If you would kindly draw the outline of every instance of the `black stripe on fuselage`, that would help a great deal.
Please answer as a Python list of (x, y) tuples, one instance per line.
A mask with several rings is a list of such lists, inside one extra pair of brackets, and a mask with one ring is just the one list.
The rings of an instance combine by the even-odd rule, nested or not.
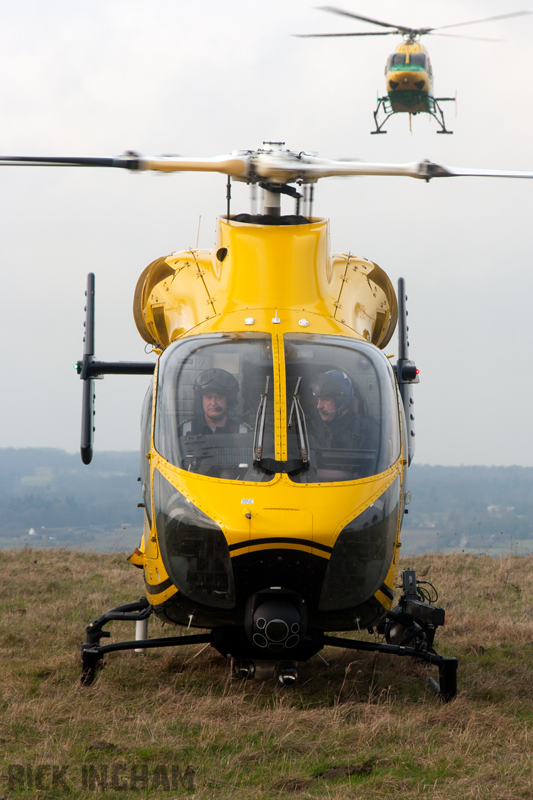
[(381, 592), (390, 599), (393, 600), (394, 594), (390, 588), (385, 584), (384, 584), (380, 587), (379, 591)]
[(161, 593), (174, 585), (173, 581), (169, 578), (161, 583), (155, 584), (151, 584), (145, 579), (145, 586), (149, 594), (156, 595)]
[(295, 544), (320, 550), (331, 554), (333, 548), (330, 547), (317, 542), (303, 539), (286, 537), (266, 537), (268, 538), (252, 539), (237, 543), (229, 546), (230, 551), (241, 549), (258, 545), (269, 544)]

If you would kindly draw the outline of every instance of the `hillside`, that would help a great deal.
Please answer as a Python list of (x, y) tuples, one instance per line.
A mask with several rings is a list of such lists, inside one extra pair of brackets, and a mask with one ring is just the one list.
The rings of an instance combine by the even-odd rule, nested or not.
[(409, 483), (412, 499), (404, 524), (403, 542), (408, 551), (414, 553), (429, 552), (481, 552), (496, 555), (503, 552), (526, 554), (533, 553), (533, 467), (489, 467), (473, 466), (449, 467), (414, 464), (409, 469)]
[(139, 543), (142, 524), (142, 511), (136, 507), (141, 498), (140, 488), (137, 479), (139, 472), (139, 456), (137, 452), (96, 452), (90, 466), (83, 466), (79, 455), (51, 448), (0, 449), (0, 548), (28, 544), (41, 547), (66, 546), (105, 551), (135, 547)]
[[(533, 655), (533, 558), (494, 558), (453, 555), (422, 556), (405, 563), (436, 584), (448, 619), (435, 644), (443, 654), (459, 656), (459, 695), (452, 703), (443, 706), (427, 687), (425, 667), (394, 657), (328, 649), (321, 652), (328, 664), (316, 656), (301, 668), (301, 685), (286, 690), (270, 682), (235, 682), (230, 679), (230, 664), (210, 648), (152, 650), (142, 655), (131, 652), (109, 654), (106, 667), (91, 688), (80, 688), (78, 655), (85, 625), (109, 607), (141, 596), (143, 576), (120, 556), (28, 549), (3, 552), (4, 579), (0, 588), (2, 747), (0, 796), (14, 800), (37, 797), (82, 800), (104, 796), (160, 800), (180, 797), (263, 800), (285, 797), (387, 800), (391, 797), (448, 800), (453, 797), (493, 800), (528, 800), (532, 797)], [(112, 641), (133, 636), (133, 623), (111, 623)], [(150, 623), (149, 636), (176, 635), (176, 629)], [(107, 791), (98, 790), (97, 781), (107, 781)]]
[[(141, 498), (137, 477), (139, 473), (139, 455), (135, 452), (96, 452), (92, 464), (84, 467), (78, 455), (55, 449), (0, 449), (0, 549), (27, 544), (49, 547), (58, 545), (105, 551), (133, 548), (139, 543), (143, 512), (136, 507)], [(409, 472), (409, 487), (412, 497), (408, 515), (404, 519), (404, 552), (414, 553), (450, 551), (527, 554), (533, 552), (533, 468), (513, 467), (450, 467), (419, 465), (414, 463)]]

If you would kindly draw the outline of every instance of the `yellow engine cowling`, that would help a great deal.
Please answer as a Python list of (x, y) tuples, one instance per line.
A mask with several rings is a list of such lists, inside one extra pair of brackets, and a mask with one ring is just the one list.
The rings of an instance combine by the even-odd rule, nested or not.
[(329, 228), (327, 220), (317, 218), (308, 224), (282, 226), (250, 224), (218, 217), (215, 249), (181, 251), (155, 260), (141, 274), (135, 290), (134, 315), (137, 327), (144, 340), (162, 351), (172, 342), (207, 320), (237, 311), (270, 308), (281, 310), (290, 309), (333, 319), (353, 330), (357, 335), (383, 349), (389, 341), (397, 322), (397, 300), (391, 281), (377, 264), (351, 254), (329, 253)]

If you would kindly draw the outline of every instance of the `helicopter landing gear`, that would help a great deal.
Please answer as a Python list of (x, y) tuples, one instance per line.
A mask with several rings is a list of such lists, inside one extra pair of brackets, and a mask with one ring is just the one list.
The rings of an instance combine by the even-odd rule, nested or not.
[(456, 658), (445, 658), (443, 657), (439, 666), (439, 684), (432, 677), (428, 678), (430, 685), (438, 696), (445, 702), (454, 698), (457, 692), (457, 667), (458, 663)]
[(81, 652), (82, 667), (81, 684), (84, 686), (88, 686), (92, 684), (96, 678), (98, 671), (103, 667), (102, 658), (99, 654), (89, 650), (84, 650), (82, 644), (82, 654)]
[[(100, 645), (100, 638), (108, 638), (111, 634), (102, 627), (111, 620), (134, 621), (138, 623), (148, 619), (152, 613), (152, 609), (146, 598), (142, 598), (137, 602), (124, 605), (111, 610), (87, 626), (87, 640), (82, 645), (82, 670), (81, 683), (86, 686), (91, 685), (94, 681), (99, 670), (102, 666), (103, 656), (108, 652), (124, 650), (134, 650), (138, 652), (143, 652), (147, 649), (162, 647), (172, 647), (196, 644), (210, 644), (212, 639), (211, 634), (204, 634), (154, 639), (136, 639), (132, 641), (117, 642), (106, 645)], [(144, 633), (144, 626), (139, 626), (137, 633)]]
[[(210, 644), (224, 657), (233, 656), (233, 676), (238, 679), (275, 679), (281, 686), (295, 686), (299, 680), (298, 662), (308, 660), (326, 646), (411, 657), (439, 668), (439, 681), (429, 678), (429, 683), (443, 701), (448, 702), (457, 694), (457, 659), (442, 656), (434, 650), (433, 644), (436, 628), (444, 624), (444, 610), (432, 604), (439, 598), (425, 587), (431, 585), (424, 581), (417, 582), (415, 570), (403, 570), (402, 575), (403, 592), (397, 605), (377, 627), (377, 632), (385, 636), (386, 643), (355, 640), (325, 635), (321, 630), (305, 630), (306, 619), (303, 611), (299, 617), (305, 632), (298, 643), (289, 642), (289, 647), (272, 649), (272, 658), (255, 659), (257, 645), (253, 643), (244, 627), (228, 626), (211, 629), (211, 633), (152, 639), (138, 638), (146, 635), (145, 623), (153, 612), (146, 598), (113, 609), (87, 626), (87, 640), (82, 646), (82, 685), (89, 685), (93, 683), (101, 666), (105, 654), (112, 651), (133, 650), (140, 652), (153, 648), (182, 646), (196, 644)], [(283, 627), (285, 615), (293, 627), (296, 623), (287, 614), (297, 614), (297, 606), (288, 604), (288, 597), (298, 598), (294, 593), (266, 590), (253, 596), (247, 611), (247, 629), (258, 620), (267, 634), (274, 638), (288, 632)], [(111, 620), (136, 621), (138, 630), (136, 640), (101, 645), (100, 640), (111, 635), (102, 627)], [(279, 650), (287, 649), (294, 660), (275, 660)]]
[(453, 699), (457, 692), (457, 658), (440, 656), (432, 647), (437, 627), (444, 625), (444, 609), (431, 605), (439, 598), (433, 586), (434, 595), (422, 585), (431, 585), (423, 581), (417, 583), (415, 570), (402, 570), (402, 583), (403, 593), (399, 600), (399, 604), (389, 612), (385, 620), (376, 627), (376, 632), (385, 635), (386, 643), (368, 642), (329, 636), (324, 636), (322, 644), (347, 649), (370, 651), (402, 656), (410, 656), (418, 661), (437, 666), (439, 670), (439, 681), (429, 678), (429, 683), (441, 700), (447, 702)]
[[(387, 96), (378, 98), (378, 106), (373, 113), (376, 129), (370, 132), (373, 134), (386, 134), (387, 132), (384, 127), (390, 117), (397, 113), (407, 113), (406, 110), (400, 111), (394, 111), (390, 98)], [(456, 98), (434, 98), (430, 96), (425, 98), (426, 106), (426, 110), (412, 112), (413, 115), (421, 113), (427, 113), (435, 119), (440, 128), (437, 132), (439, 134), (453, 134), (453, 131), (447, 130), (444, 115), (444, 113), (438, 102), (456, 101)], [(381, 122), (378, 120), (380, 109), (385, 115)]]
[(324, 645), (356, 650), (379, 652), (392, 655), (405, 656), (411, 656), (417, 660), (436, 665), (439, 669), (439, 683), (430, 678), (429, 683), (436, 693), (444, 702), (448, 702), (454, 698), (457, 692), (457, 682), (456, 678), (457, 666), (457, 658), (445, 658), (432, 650), (421, 649), (401, 645), (377, 643), (339, 638), (341, 637), (324, 636)]
[[(383, 127), (391, 116), (396, 112), (393, 111), (388, 97), (382, 97), (378, 99), (378, 104), (376, 110), (373, 112), (376, 129), (377, 130), (371, 131), (371, 134), (384, 134), (388, 133)], [(380, 124), (378, 121), (378, 115), (381, 108), (382, 108), (386, 116)]]
[[(434, 104), (434, 108), (429, 112), (437, 122), (440, 125), (441, 129), (437, 131), (437, 134), (453, 134), (453, 131), (446, 130), (446, 127), (443, 110), (441, 108), (438, 101), (452, 101), (456, 102), (456, 98), (433, 98)], [(440, 117), (436, 116), (438, 111), (439, 116)]]
[[(113, 609), (91, 623), (86, 627), (87, 639), (82, 645), (82, 672), (81, 683), (86, 686), (93, 683), (98, 671), (102, 666), (103, 655), (100, 645), (101, 638), (110, 638), (110, 631), (103, 631), (103, 625), (112, 620), (126, 620), (137, 621), (137, 632), (146, 631), (148, 619), (152, 612), (146, 598), (141, 598), (138, 602), (130, 603)], [(143, 651), (139, 648), (138, 653)], [(136, 636), (136, 640), (140, 637)]]

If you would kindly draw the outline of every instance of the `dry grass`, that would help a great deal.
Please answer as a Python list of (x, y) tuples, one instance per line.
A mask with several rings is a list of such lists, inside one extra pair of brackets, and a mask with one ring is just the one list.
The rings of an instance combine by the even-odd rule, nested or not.
[[(79, 687), (79, 648), (85, 624), (110, 607), (142, 596), (142, 575), (118, 556), (28, 550), (3, 553), (3, 581), (0, 589), (1, 727), (0, 798), (194, 798), (375, 798), (485, 798), (505, 800), (533, 797), (531, 738), (533, 712), (533, 557), (496, 559), (461, 555), (418, 556), (406, 562), (438, 587), (448, 623), (438, 634), (437, 647), (443, 654), (459, 656), (459, 697), (448, 705), (439, 704), (426, 685), (427, 668), (403, 659), (349, 651), (324, 651), (329, 668), (317, 656), (301, 668), (302, 682), (296, 690), (281, 689), (272, 682), (232, 682), (228, 663), (212, 650), (193, 649), (111, 654), (96, 684), (88, 689)], [(124, 778), (129, 789), (90, 787), (90, 781), (107, 767), (109, 781)], [(132, 637), (132, 623), (110, 623), (114, 640)], [(152, 622), (150, 635), (175, 635), (176, 630)], [(28, 782), (14, 765), (33, 769), (33, 789)], [(178, 771), (175, 788), (165, 788), (173, 764)], [(42, 783), (34, 784), (38, 766), (44, 767)]]

